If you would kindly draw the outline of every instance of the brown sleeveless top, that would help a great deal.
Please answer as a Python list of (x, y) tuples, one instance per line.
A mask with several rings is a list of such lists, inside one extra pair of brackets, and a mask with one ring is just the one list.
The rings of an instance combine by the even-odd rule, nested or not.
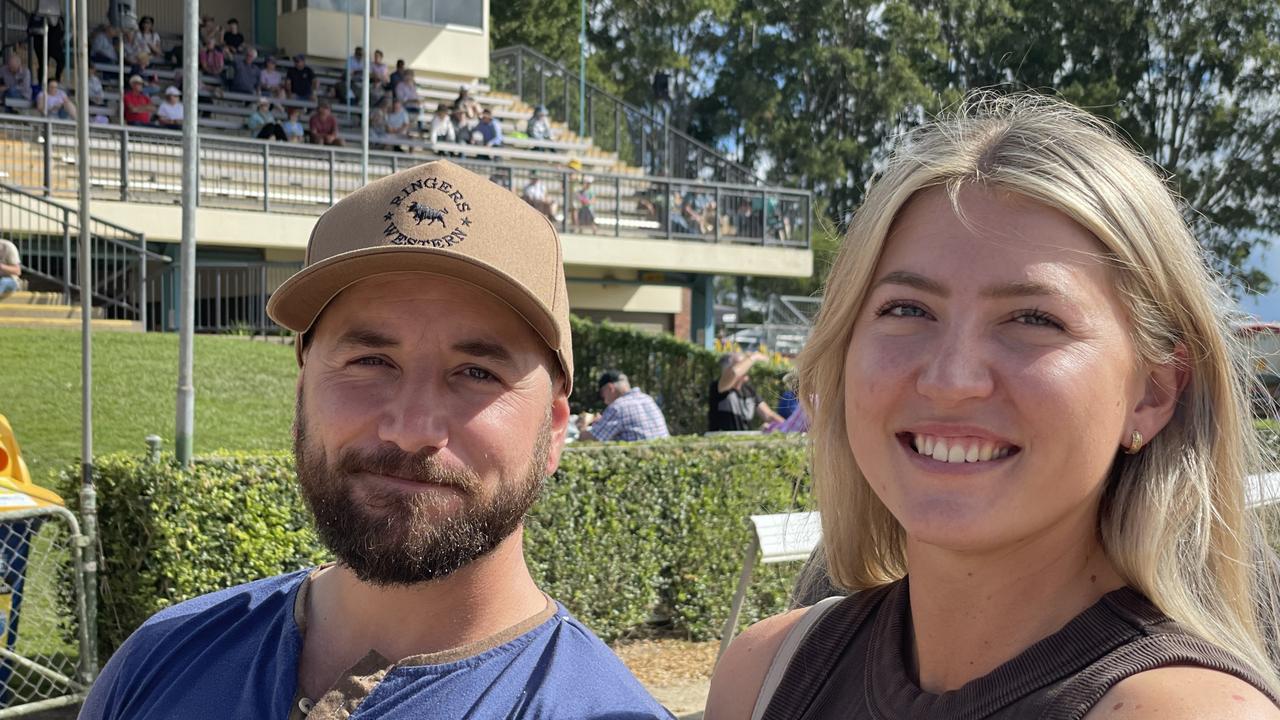
[(1173, 665), (1197, 666), (1228, 673), (1256, 687), (1279, 705), (1256, 674), (1230, 654), (1190, 634), (1133, 589), (1123, 588), (1109, 593), (1057, 631), (989, 673), (956, 690), (938, 694), (922, 691), (909, 676), (903, 652), (909, 627), (908, 583), (905, 579), (883, 587), (858, 593), (833, 605), (804, 636), (765, 711), (764, 720), (876, 719), (963, 720), (1029, 718), (1064, 720), (1082, 718), (1107, 691), (1122, 679), (1150, 669)]

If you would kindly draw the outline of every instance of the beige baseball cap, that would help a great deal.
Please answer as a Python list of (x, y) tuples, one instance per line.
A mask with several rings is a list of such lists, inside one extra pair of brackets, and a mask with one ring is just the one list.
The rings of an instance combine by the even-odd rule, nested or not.
[(447, 160), (428, 163), (376, 180), (337, 202), (319, 218), (310, 236), (303, 268), (283, 283), (272, 295), (266, 309), (273, 321), (299, 334), (296, 345), (301, 364), (303, 335), (312, 328), (325, 307), (345, 288), (362, 279), (386, 273), (416, 271), (444, 275), (475, 285), (505, 302), (531, 326), (558, 358), (568, 393), (572, 390), (573, 364), (568, 302), (560, 240), (549, 220), (510, 191)]

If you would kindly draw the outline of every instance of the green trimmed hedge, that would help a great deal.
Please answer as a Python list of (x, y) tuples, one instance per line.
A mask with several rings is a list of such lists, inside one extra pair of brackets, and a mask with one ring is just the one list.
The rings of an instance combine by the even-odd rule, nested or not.
[[(569, 448), (527, 524), (526, 552), (532, 572), (542, 586), (606, 640), (655, 631), (698, 639), (715, 637), (727, 615), (747, 539), (747, 515), (789, 510), (795, 484), (802, 485), (796, 500), (801, 509), (809, 505), (805, 442), (794, 437), (709, 439), (681, 438), (642, 444), (601, 444)], [(100, 575), (99, 646), (104, 659), (137, 626), (156, 611), (196, 595), (322, 562), (327, 555), (313, 534), (287, 453), (200, 458), (188, 472), (169, 461), (152, 466), (131, 455), (100, 457), (95, 466), (103, 563)], [(784, 609), (795, 565), (759, 567), (742, 614), (743, 625)]]
[[(708, 390), (711, 380), (719, 377), (718, 354), (665, 333), (649, 333), (606, 322), (595, 323), (572, 316), (572, 340), (578, 364), (574, 370), (574, 390), (570, 399), (572, 409), (598, 411), (604, 407), (597, 393), (597, 379), (603, 370), (616, 369), (626, 373), (632, 385), (653, 396), (662, 409), (672, 435), (699, 434), (707, 431)], [(792, 368), (788, 362), (782, 361), (756, 365), (751, 372), (751, 380), (762, 398), (775, 407), (783, 389), (783, 377)]]

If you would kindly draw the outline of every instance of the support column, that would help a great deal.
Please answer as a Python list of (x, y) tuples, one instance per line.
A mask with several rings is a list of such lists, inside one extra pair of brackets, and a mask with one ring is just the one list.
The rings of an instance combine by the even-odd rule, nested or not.
[(700, 344), (709, 349), (714, 348), (715, 332), (715, 310), (714, 275), (698, 275), (693, 283), (692, 292), (692, 303), (690, 323), (691, 339), (695, 344)]

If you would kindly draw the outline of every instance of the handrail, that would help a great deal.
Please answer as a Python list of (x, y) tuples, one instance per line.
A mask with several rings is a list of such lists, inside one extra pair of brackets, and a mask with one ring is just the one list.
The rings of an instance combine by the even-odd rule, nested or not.
[[(5, 183), (0, 183), (0, 189), (58, 208), (69, 216), (78, 218), (79, 210), (59, 203)], [(147, 259), (159, 262), (171, 262), (172, 258), (140, 247), (136, 247), (116, 238), (98, 235), (99, 239), (113, 245), (117, 245), (134, 253), (145, 254)], [(144, 234), (100, 218), (91, 217), (92, 222), (97, 223), (131, 236), (142, 244), (145, 238)], [(57, 217), (24, 207), (1, 195), (0, 196), (1, 203), (33, 213), (38, 217), (56, 222), (62, 222), (62, 218)], [(74, 227), (78, 233), (78, 224)]]
[[(581, 84), (590, 92), (596, 94), (649, 122), (663, 129), (696, 149), (711, 155), (718, 161), (740, 173), (745, 177), (761, 180), (755, 171), (737, 162), (726, 157), (717, 150), (693, 138), (684, 132), (669, 126), (664, 119), (657, 118), (648, 112), (620, 98), (614, 96), (590, 81)], [(528, 55), (542, 64), (549, 65), (557, 72), (577, 82), (581, 82), (578, 74), (539, 52), (524, 45), (515, 45), (493, 51), (490, 55), (491, 60), (501, 60), (508, 56)]]

